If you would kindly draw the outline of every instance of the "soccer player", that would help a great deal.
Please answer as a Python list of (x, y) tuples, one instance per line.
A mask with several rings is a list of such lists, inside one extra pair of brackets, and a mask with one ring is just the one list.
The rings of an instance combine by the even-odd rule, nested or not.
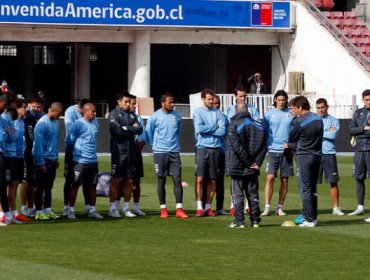
[(328, 114), (328, 110), (329, 106), (326, 99), (320, 97), (316, 102), (316, 109), (317, 113), (322, 119), (324, 126), (324, 131), (322, 149), (322, 153), (320, 170), (318, 183), (321, 184), (322, 182), (322, 174), (325, 173), (325, 181), (330, 184), (330, 190), (332, 201), (333, 206), (332, 215), (338, 215), (343, 216), (344, 214), (341, 210), (339, 206), (339, 188), (338, 184), (339, 178), (336, 155), (336, 150), (335, 141), (339, 131), (340, 126), (338, 119)]
[(288, 190), (288, 183), (289, 177), (293, 175), (293, 151), (289, 148), (284, 148), (284, 144), (288, 143), (290, 130), (292, 123), (292, 118), (287, 107), (288, 94), (283, 90), (279, 90), (275, 93), (274, 98), (273, 109), (267, 111), (263, 119), (263, 125), (268, 134), (268, 161), (266, 165), (266, 171), (267, 175), (265, 187), (265, 205), (264, 210), (261, 214), (261, 216), (268, 216), (271, 212), (271, 208), (270, 204), (272, 199), (274, 182), (280, 168), (280, 186), (278, 204), (275, 214), (281, 216), (285, 216), (286, 214), (283, 210), (283, 206)]
[[(141, 192), (141, 179), (144, 175), (143, 162), (142, 154), (142, 150), (145, 144), (146, 140), (145, 124), (143, 118), (139, 115), (136, 114), (138, 120), (143, 128), (143, 132), (139, 135), (135, 135), (134, 157), (135, 159), (135, 169), (136, 171), (132, 183), (132, 192), (134, 203), (134, 208), (132, 213), (137, 216), (145, 216), (145, 213), (141, 210), (139, 205)], [(130, 113), (135, 115), (137, 105), (137, 100), (136, 96), (132, 95), (130, 97)], [(127, 197), (124, 203), (124, 209), (129, 209), (129, 203), (131, 196)], [(119, 207), (120, 199), (121, 195), (119, 192), (116, 202), (116, 207), (120, 208)]]
[(172, 94), (168, 93), (164, 93), (161, 97), (161, 108), (152, 114), (148, 120), (146, 129), (148, 140), (153, 150), (155, 173), (158, 180), (157, 190), (161, 212), (160, 218), (168, 218), (168, 211), (166, 203), (166, 192), (165, 185), (167, 176), (171, 176), (173, 181), (176, 204), (176, 218), (189, 218), (183, 210), (183, 189), (181, 183), (181, 170), (180, 147), (179, 140), (181, 129), (181, 116), (179, 112), (174, 111), (174, 98)]
[[(128, 91), (121, 90), (117, 95), (117, 100), (118, 106), (109, 114), (110, 128), (110, 145), (112, 168), (112, 183), (109, 191), (110, 201), (109, 216), (116, 218), (122, 217), (115, 203), (120, 188), (121, 188), (126, 202), (128, 202), (132, 192), (132, 180), (135, 175), (135, 159), (134, 154), (135, 136), (142, 134), (143, 128), (135, 114), (130, 114), (130, 102), (131, 96)], [(127, 204), (124, 204), (123, 213), (126, 217), (135, 217), (135, 215), (128, 209)]]
[(21, 187), (21, 211), (24, 216), (35, 217), (36, 210), (34, 204), (35, 175), (34, 169), (35, 169), (34, 163), (34, 159), (32, 155), (33, 144), (34, 140), (34, 130), (36, 125), (39, 120), (44, 114), (42, 110), (42, 100), (37, 96), (30, 99), (29, 108), (24, 119), (25, 127), (25, 141), (26, 145), (24, 154), (25, 160), (24, 177), (24, 181)]
[(247, 107), (243, 102), (236, 105), (236, 115), (231, 120), (228, 132), (226, 160), (226, 166), (227, 174), (231, 176), (232, 184), (232, 192), (235, 210), (234, 217), (234, 221), (227, 226), (230, 228), (244, 228), (244, 194), (245, 194), (251, 208), (250, 227), (258, 227), (260, 220), (259, 194), (258, 192), (259, 184), (258, 179), (260, 166), (262, 165), (266, 152), (266, 145), (267, 137), (264, 128), (258, 123), (251, 119), (250, 113), (247, 111)]
[[(74, 178), (73, 169), (73, 155), (66, 151), (65, 155), (64, 168), (64, 175), (65, 179), (64, 190), (64, 207), (62, 215), (66, 217), (69, 213), (68, 204), (70, 197), (70, 189), (73, 182), (73, 176)], [(66, 136), (65, 141), (70, 133), (70, 128), (74, 122), (81, 118), (82, 118), (83, 106), (90, 101), (87, 99), (81, 99), (78, 103), (67, 108), (64, 115), (64, 120), (66, 132)], [(89, 205), (90, 207), (89, 198), (89, 190), (85, 190), (83, 187), (83, 191), (85, 202), (85, 213), (89, 215)]]
[(62, 104), (58, 102), (51, 103), (51, 105), (47, 114), (42, 117), (36, 124), (34, 132), (34, 140), (32, 154), (35, 160), (36, 190), (35, 189), (36, 220), (46, 220), (59, 218), (51, 208), (52, 202), (52, 190), (58, 166), (59, 138), (59, 118), (63, 112), (63, 108)]
[(323, 123), (320, 117), (310, 111), (310, 105), (306, 97), (302, 96), (298, 96), (291, 100), (289, 107), (291, 114), (296, 117), (293, 121), (292, 129), (289, 135), (289, 143), (283, 145), (287, 148), (290, 143), (298, 143), (296, 152), (298, 169), (299, 185), (303, 206), (303, 215), (304, 221), (299, 225), (302, 227), (315, 227), (317, 223), (318, 207), (317, 183), (321, 159), (323, 136)]
[(88, 216), (92, 218), (100, 219), (104, 218), (96, 211), (96, 188), (98, 177), (97, 143), (99, 131), (99, 125), (96, 119), (96, 109), (94, 104), (90, 103), (86, 103), (83, 107), (83, 117), (75, 121), (69, 129), (68, 137), (66, 139), (66, 150), (69, 154), (73, 154), (73, 181), (70, 189), (69, 208), (68, 219), (76, 219), (75, 212), (75, 204), (79, 186), (83, 185), (85, 190), (88, 194), (88, 200), (90, 204), (88, 208)]
[(7, 156), (6, 165), (7, 166), (6, 173), (8, 181), (8, 195), (9, 205), (13, 216), (16, 220), (24, 222), (28, 222), (30, 219), (17, 212), (16, 201), (16, 195), (17, 191), (18, 183), (22, 181), (23, 177), (24, 167), (24, 152), (25, 142), (24, 138), (25, 128), (23, 118), (25, 116), (27, 107), (27, 103), (23, 100), (18, 99), (15, 104), (15, 108), (9, 111), (10, 115), (6, 116), (9, 122), (16, 117), (17, 119), (12, 121), (13, 124), (8, 123), (14, 130), (14, 135), (11, 140), (6, 145), (7, 150), (5, 154)]
[[(226, 133), (226, 128), (227, 124), (221, 111), (213, 107), (213, 100), (215, 93), (210, 89), (203, 89), (201, 95), (203, 106), (194, 110), (193, 115), (193, 123), (195, 132), (196, 146), (196, 172), (195, 193), (197, 209), (196, 214), (197, 217), (208, 216), (212, 217), (216, 215), (211, 208), (212, 201), (217, 187), (216, 184), (216, 179), (220, 176), (221, 168), (221, 156), (223, 143), (223, 139)], [(204, 178), (208, 178), (208, 182), (205, 208), (203, 209), (202, 197), (203, 193)]]
[[(365, 195), (365, 184), (366, 172), (369, 177), (370, 173), (370, 105), (370, 89), (365, 89), (362, 94), (362, 100), (364, 104), (364, 107), (359, 109), (354, 112), (352, 120), (349, 125), (349, 134), (357, 139), (356, 141), (354, 157), (354, 166), (352, 172), (352, 174), (356, 181), (356, 187), (357, 201), (358, 205), (356, 210), (348, 214), (349, 216), (357, 215), (361, 215), (365, 213), (364, 199)], [(370, 222), (369, 218), (364, 221)]]

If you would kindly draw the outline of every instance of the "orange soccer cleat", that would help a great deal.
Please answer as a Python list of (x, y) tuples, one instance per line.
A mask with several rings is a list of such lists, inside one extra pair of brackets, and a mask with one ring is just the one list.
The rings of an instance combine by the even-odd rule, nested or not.
[(176, 211), (176, 218), (180, 218), (185, 219), (189, 218), (189, 217), (184, 211), (182, 208), (178, 208)]
[(165, 209), (161, 209), (161, 213), (160, 217), (163, 218), (168, 218), (168, 212), (167, 208), (163, 208)]

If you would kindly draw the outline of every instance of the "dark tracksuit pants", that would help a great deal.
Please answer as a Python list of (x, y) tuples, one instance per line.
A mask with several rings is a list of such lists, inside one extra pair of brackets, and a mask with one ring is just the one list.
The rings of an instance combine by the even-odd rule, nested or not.
[(234, 223), (238, 225), (244, 224), (244, 194), (246, 195), (251, 211), (250, 219), (252, 223), (260, 223), (259, 191), (259, 187), (258, 176), (254, 174), (246, 176), (231, 176), (232, 182), (231, 181), (232, 191), (232, 200), (233, 198), (235, 212), (234, 217)]
[(297, 155), (297, 159), (299, 178), (299, 188), (303, 205), (303, 214), (306, 221), (311, 222), (317, 219), (318, 213), (318, 205), (317, 186), (317, 182), (319, 171), (321, 156), (317, 155), (307, 154), (303, 154), (301, 155)]
[(9, 207), (7, 193), (7, 185), (6, 181), (5, 172), (4, 158), (2, 153), (0, 153), (0, 200), (2, 208), (5, 213), (9, 211)]
[(56, 175), (57, 161), (45, 160), (46, 172), (40, 170), (39, 166), (36, 166), (35, 174), (36, 178), (36, 183), (35, 200), (36, 210), (42, 210), (47, 208), (51, 208), (51, 203), (52, 197), (51, 193), (52, 191), (53, 185)]

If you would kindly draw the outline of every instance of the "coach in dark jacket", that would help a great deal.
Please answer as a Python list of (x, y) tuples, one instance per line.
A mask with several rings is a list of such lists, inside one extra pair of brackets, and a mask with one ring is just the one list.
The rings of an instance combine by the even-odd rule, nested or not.
[(258, 183), (259, 169), (263, 162), (267, 149), (267, 136), (262, 126), (258, 123), (251, 119), (251, 115), (248, 113), (245, 103), (237, 104), (236, 111), (236, 115), (231, 120), (228, 132), (226, 158), (226, 164), (227, 174), (232, 178), (232, 194), (235, 210), (234, 221), (227, 227), (234, 228), (244, 228), (244, 216), (243, 212), (244, 206), (244, 193), (246, 194), (251, 211), (251, 222), (250, 226), (257, 227), (260, 220), (259, 195), (258, 193), (259, 183)]

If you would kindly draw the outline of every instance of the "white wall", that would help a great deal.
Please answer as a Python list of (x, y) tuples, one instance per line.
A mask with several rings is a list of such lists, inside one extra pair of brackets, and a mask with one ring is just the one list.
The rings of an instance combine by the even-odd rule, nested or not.
[[(301, 71), (305, 73), (305, 90), (308, 92), (316, 92), (316, 96), (325, 96), (356, 95), (358, 105), (362, 105), (361, 98), (361, 94), (363, 90), (370, 87), (370, 75), (342, 45), (342, 44), (335, 39), (326, 28), (321, 25), (300, 3), (297, 3), (296, 13), (296, 18), (297, 26), (295, 34), (280, 33), (280, 47), (286, 68), (286, 73), (290, 72)], [(272, 65), (273, 86), (275, 86), (275, 90), (282, 88), (284, 83), (284, 74), (282, 70), (280, 59), (276, 50), (273, 50), (273, 56)], [(288, 90), (288, 79), (285, 89)]]

